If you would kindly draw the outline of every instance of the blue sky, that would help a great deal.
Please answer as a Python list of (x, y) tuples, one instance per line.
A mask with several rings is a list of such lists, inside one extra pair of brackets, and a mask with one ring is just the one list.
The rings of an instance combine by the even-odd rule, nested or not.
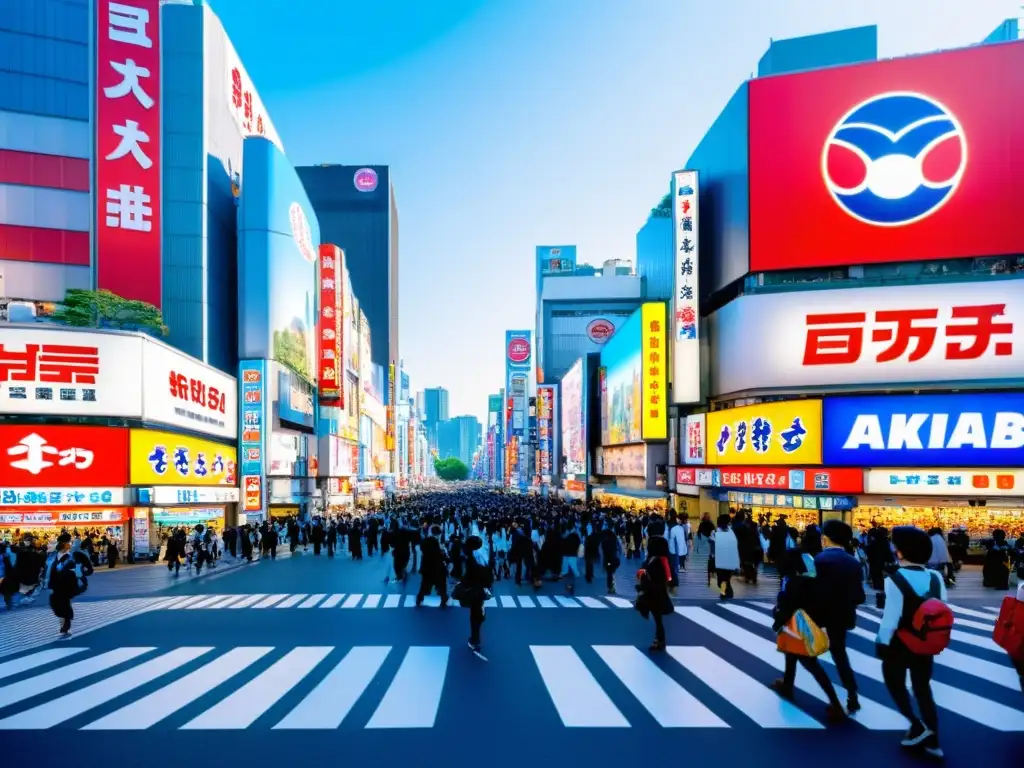
[(207, 0), (221, 18), (296, 165), (318, 162), (392, 165), (400, 217), (400, 346), (414, 390), (441, 385), (449, 389), (451, 414), (472, 413), (485, 421), (488, 394), (501, 387), (505, 329), (533, 327), (535, 245), (576, 242), (581, 263), (635, 257), (635, 233), (668, 187), (670, 172), (685, 161), (736, 87), (753, 73), (770, 40), (874, 23), (879, 25), (879, 53), (883, 58), (980, 42), (1004, 18), (1024, 15), (1019, 0), (862, 0), (856, 3), (791, 0), (261, 0)]

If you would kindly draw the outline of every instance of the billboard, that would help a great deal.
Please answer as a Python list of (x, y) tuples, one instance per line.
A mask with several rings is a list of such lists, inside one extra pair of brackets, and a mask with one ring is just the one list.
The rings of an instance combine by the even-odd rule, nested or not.
[(1024, 497), (1024, 470), (1016, 468), (994, 470), (982, 468), (959, 470), (943, 470), (911, 468), (896, 469), (872, 469), (865, 473), (864, 490), (866, 494), (879, 495), (908, 494), (919, 496)]
[(130, 439), (130, 482), (134, 485), (235, 486), (238, 481), (236, 470), (237, 453), (235, 448), (206, 440), (154, 430), (132, 429)]
[(741, 296), (710, 317), (710, 331), (718, 353), (712, 358), (712, 395), (719, 396), (755, 389), (853, 385), (892, 389), (892, 385), (928, 382), (1019, 381), (1024, 370), (1024, 280), (1012, 279), (997, 281), (809, 291)]
[(640, 310), (642, 330), (641, 338), (643, 395), (642, 418), (642, 431), (644, 440), (663, 440), (668, 438), (667, 363), (666, 304), (659, 302), (647, 302), (642, 305)]
[(682, 433), (680, 443), (682, 447), (682, 459), (684, 464), (691, 465), (705, 465), (707, 431), (706, 414), (696, 414), (687, 416), (679, 421)]
[(611, 338), (616, 331), (616, 327), (614, 323), (606, 318), (599, 317), (592, 320), (587, 324), (586, 331), (587, 337), (594, 343), (599, 345), (604, 344)]
[(585, 358), (580, 358), (566, 373), (561, 380), (560, 387), (561, 406), (560, 411), (561, 441), (562, 453), (565, 459), (565, 475), (570, 478), (587, 478), (587, 437), (585, 413), (586, 405)]
[(0, 486), (5, 488), (68, 487), (122, 487), (128, 484), (128, 429), (70, 425), (38, 425), (0, 425)]
[(706, 413), (707, 433), (707, 465), (816, 465), (822, 463), (822, 400), (810, 399), (793, 401), (765, 403)]
[(343, 307), (344, 287), (341, 283), (344, 261), (344, 252), (335, 245), (321, 244), (319, 250), (319, 292), (318, 353), (318, 386), (320, 397), (340, 401), (339, 406), (344, 407), (345, 388), (343, 380), (344, 372), (343, 323), (347, 323)]
[(640, 311), (635, 311), (604, 346), (600, 358), (603, 374), (601, 390), (602, 426), (601, 445), (613, 445), (642, 442), (643, 438), (642, 432), (645, 393), (643, 371), (644, 361), (642, 337), (643, 321)]
[(97, 286), (127, 299), (140, 300), (160, 307), (162, 302), (161, 153), (161, 33), (159, 0), (132, 0), (131, 5), (110, 0), (96, 0), (96, 65), (95, 120), (96, 136), (95, 235)]
[(239, 452), (243, 511), (252, 514), (261, 514), (265, 508), (267, 494), (265, 474), (267, 439), (270, 428), (267, 417), (268, 409), (267, 363), (263, 360), (240, 361), (239, 367), (240, 395), (240, 429)]
[(507, 414), (506, 446), (511, 446), (508, 450), (509, 473), (505, 475), (508, 485), (525, 489), (529, 482), (529, 468), (524, 465), (528, 455), (526, 450), (529, 388), (533, 360), (532, 333), (528, 330), (508, 330), (505, 335), (505, 361), (506, 371), (505, 388), (509, 402)]
[(359, 373), (363, 392), (377, 397), (374, 367), (371, 355), (371, 330), (365, 314), (360, 309), (359, 324), (359, 353), (358, 357)]
[(674, 246), (674, 275), (672, 308), (673, 400), (678, 403), (693, 403), (701, 400), (701, 381), (699, 327), (699, 261), (698, 238), (698, 206), (699, 176), (697, 171), (678, 171), (673, 174), (672, 186)]
[(868, 467), (1007, 467), (1024, 466), (1024, 392), (979, 392), (975, 393), (862, 396), (825, 398), (823, 410), (825, 430), (823, 445), (823, 462), (828, 465)]
[(1024, 157), (1010, 149), (1024, 144), (1024, 126), (1018, 108), (1024, 97), (1024, 43), (1013, 42), (758, 79), (750, 83), (749, 157), (751, 272), (872, 263), (900, 262), (1023, 253), (1024, 233), (1018, 225), (1020, 200), (1024, 194)]
[(556, 386), (552, 385), (537, 385), (537, 424), (538, 452), (537, 471), (543, 483), (551, 483), (551, 477), (557, 470), (555, 459), (555, 439), (557, 404)]
[(539, 276), (549, 276), (563, 274), (571, 274), (576, 270), (577, 248), (574, 244), (566, 246), (536, 246), (536, 255)]
[(805, 492), (829, 492), (847, 494), (861, 493), (864, 489), (864, 473), (861, 469), (845, 468), (829, 468), (795, 469), (784, 467), (759, 467), (753, 469), (740, 467), (721, 467), (718, 485), (728, 488)]
[(249, 137), (242, 144), (246, 181), (239, 210), (239, 358), (274, 360), (290, 368), (311, 384), (316, 381), (316, 358), (317, 250), (319, 246), (319, 226), (307, 196), (291, 164), (274, 144), (265, 138)]

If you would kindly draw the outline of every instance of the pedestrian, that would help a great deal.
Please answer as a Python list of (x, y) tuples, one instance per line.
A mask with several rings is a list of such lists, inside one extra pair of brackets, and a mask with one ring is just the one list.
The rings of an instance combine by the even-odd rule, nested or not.
[(634, 605), (644, 618), (652, 617), (655, 624), (655, 636), (649, 650), (653, 652), (666, 650), (666, 634), (663, 621), (664, 617), (673, 613), (674, 607), (669, 592), (672, 576), (672, 572), (669, 560), (669, 543), (662, 535), (648, 537), (647, 548), (647, 556), (642, 568), (638, 571), (637, 598)]
[(730, 518), (728, 514), (721, 514), (717, 522), (718, 527), (713, 536), (713, 550), (715, 566), (715, 572), (719, 593), (719, 599), (723, 601), (735, 597), (731, 581), (734, 574), (740, 567), (740, 559), (736, 537), (730, 526)]
[(420, 569), (421, 583), (416, 599), (417, 607), (421, 606), (425, 598), (432, 590), (436, 590), (440, 598), (442, 608), (446, 608), (448, 603), (447, 580), (447, 562), (439, 540), (442, 532), (440, 526), (434, 524), (421, 542), (421, 552), (422, 556)]
[(3, 599), (4, 606), (8, 610), (13, 609), (13, 597), (19, 590), (19, 582), (16, 567), (17, 554), (7, 541), (0, 540), (0, 595)]
[(453, 596), (458, 600), (462, 606), (469, 609), (470, 627), (469, 649), (480, 658), (486, 660), (482, 653), (481, 628), (486, 618), (484, 604), (491, 597), (490, 588), (493, 583), (493, 573), (489, 563), (489, 554), (484, 548), (482, 538), (475, 534), (468, 537), (465, 544), (466, 555), (465, 574), (453, 592)]
[(59, 639), (69, 639), (71, 635), (71, 628), (74, 615), (72, 599), (87, 590), (88, 578), (93, 572), (93, 566), (90, 558), (82, 552), (71, 552), (71, 535), (65, 532), (58, 536), (56, 549), (47, 560), (45, 575), (47, 585), (51, 591), (49, 602), (54, 615), (61, 620), (59, 631)]

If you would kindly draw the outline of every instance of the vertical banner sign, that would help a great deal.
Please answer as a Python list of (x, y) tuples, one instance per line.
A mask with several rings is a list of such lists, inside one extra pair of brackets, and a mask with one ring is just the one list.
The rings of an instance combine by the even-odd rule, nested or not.
[(319, 253), (320, 304), (319, 331), (319, 362), (318, 385), (320, 398), (341, 402), (333, 403), (344, 409), (342, 329), (341, 323), (344, 315), (341, 303), (343, 293), (340, 283), (341, 267), (343, 256), (341, 250), (337, 246), (321, 243)]
[(394, 363), (389, 364), (388, 373), (387, 394), (388, 402), (386, 410), (386, 446), (387, 450), (392, 452), (391, 461), (391, 471), (395, 472), (395, 424), (396, 412), (395, 405), (396, 383), (396, 367)]
[(532, 353), (531, 332), (527, 330), (511, 330), (506, 332), (505, 344), (506, 348), (506, 394), (509, 403), (508, 416), (505, 433), (506, 437), (507, 462), (506, 483), (509, 487), (517, 487), (524, 491), (528, 484), (528, 467), (524, 466), (525, 449), (521, 450), (527, 430), (529, 387), (529, 379), (532, 366)]
[(673, 197), (675, 270), (672, 316), (673, 401), (677, 403), (692, 403), (701, 401), (701, 378), (699, 334), (698, 181), (698, 171), (678, 171), (673, 174), (672, 196)]
[(267, 412), (266, 361), (261, 360), (248, 360), (240, 363), (238, 380), (241, 390), (239, 398), (240, 408), (240, 445), (239, 456), (243, 512), (256, 516), (264, 513), (267, 493), (265, 487), (265, 450), (268, 426), (266, 418)]
[(554, 415), (556, 408), (556, 400), (555, 387), (551, 385), (537, 385), (537, 405), (538, 473), (543, 483), (551, 483), (554, 467)]
[(160, 307), (162, 299), (161, 222), (161, 141), (160, 0), (96, 0), (96, 133), (95, 236), (97, 286), (130, 300), (141, 300)]
[(659, 302), (648, 302), (641, 306), (642, 340), (642, 353), (643, 367), (642, 372), (643, 392), (642, 435), (644, 440), (662, 440), (667, 438), (668, 403), (667, 399), (666, 320), (666, 304)]

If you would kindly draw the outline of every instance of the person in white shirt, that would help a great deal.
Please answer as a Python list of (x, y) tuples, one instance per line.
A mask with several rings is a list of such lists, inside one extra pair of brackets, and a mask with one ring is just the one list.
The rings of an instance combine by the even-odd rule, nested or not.
[(740, 560), (737, 541), (734, 533), (731, 529), (731, 518), (727, 513), (718, 517), (718, 527), (712, 536), (717, 584), (720, 592), (720, 600), (726, 600), (734, 597), (731, 579), (734, 574), (740, 567)]
[(674, 515), (670, 519), (667, 535), (669, 554), (669, 560), (671, 568), (671, 582), (670, 586), (673, 590), (679, 587), (679, 573), (681, 569), (685, 571), (685, 559), (688, 554), (688, 544), (687, 539), (688, 525), (677, 521)]

